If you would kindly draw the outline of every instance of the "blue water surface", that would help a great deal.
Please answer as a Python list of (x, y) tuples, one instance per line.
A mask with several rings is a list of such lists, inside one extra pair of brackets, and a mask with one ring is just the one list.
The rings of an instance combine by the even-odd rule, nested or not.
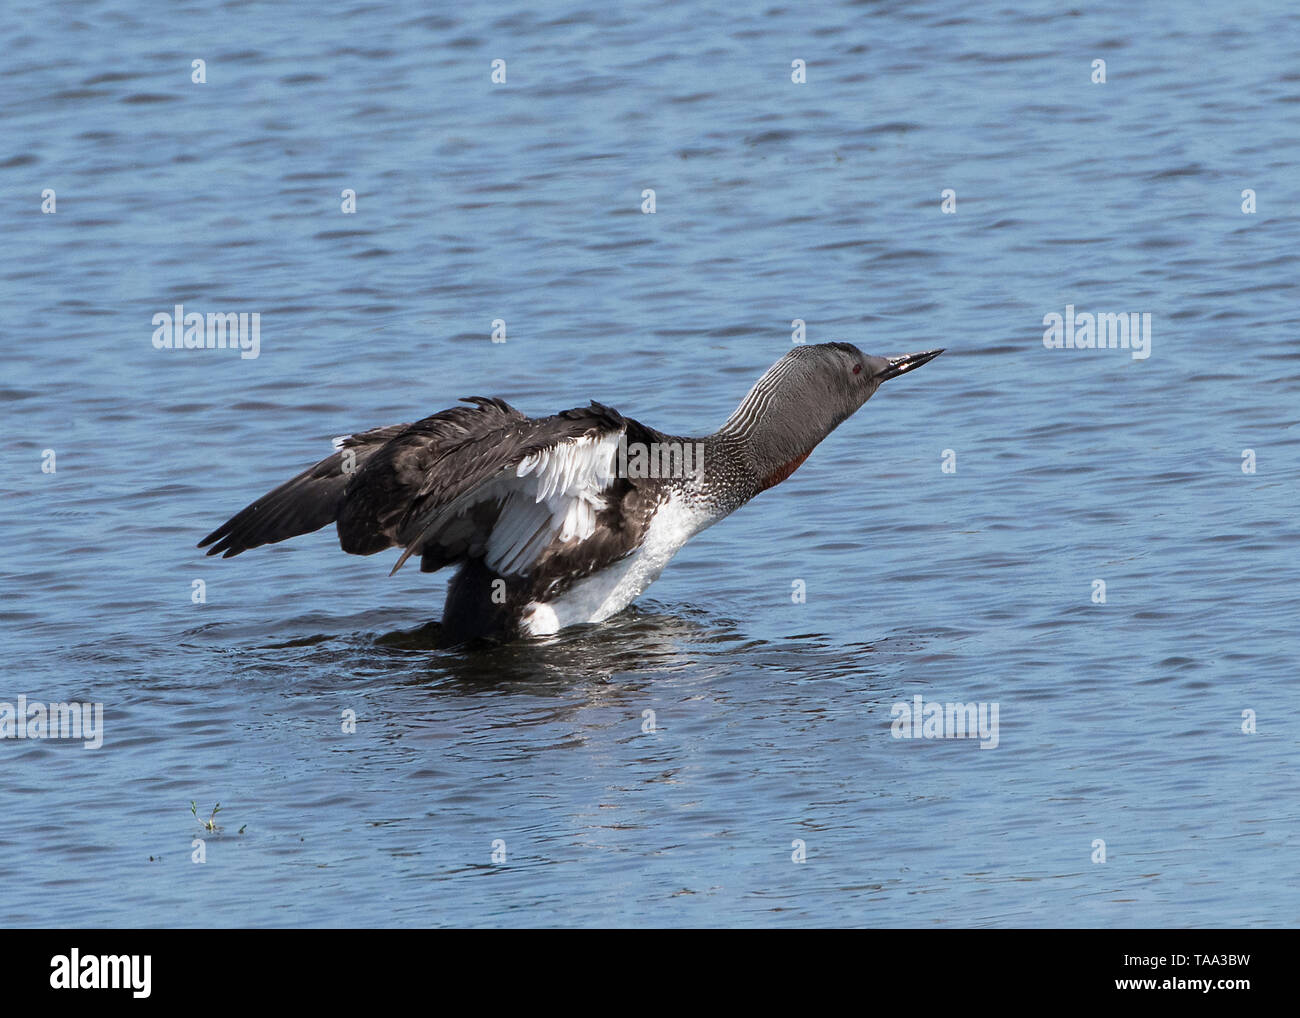
[[(0, 243), (4, 701), (102, 703), (104, 743), (0, 740), (0, 886), (5, 926), (1280, 926), (1296, 924), (1300, 401), (1300, 65), (1295, 4), (744, 4), (163, 4), (61, 1), (0, 9)], [(330, 451), (330, 436), (416, 418), (480, 393), (542, 415), (597, 399), (672, 434), (710, 432), (790, 343), (798, 319), (809, 342), (848, 341), (879, 355), (946, 346), (945, 356), (886, 387), (783, 484), (690, 544), (637, 606), (606, 624), (488, 651), (438, 650), (428, 638), (447, 579), (341, 554), (331, 530), (222, 562), (193, 546), (229, 514)], [(260, 314), (260, 353), (154, 349), (154, 315), (184, 309)], [(894, 738), (893, 706), (924, 700), (999, 705), (999, 742)], [(1046, 349), (1043, 320), (1076, 311), (1150, 314), (1150, 351)]]

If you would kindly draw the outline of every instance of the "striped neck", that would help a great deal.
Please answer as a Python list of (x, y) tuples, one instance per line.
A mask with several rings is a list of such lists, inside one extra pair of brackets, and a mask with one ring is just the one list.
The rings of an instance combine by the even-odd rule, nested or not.
[(727, 512), (732, 511), (756, 495), (788, 478), (808, 456), (824, 435), (808, 433), (806, 416), (790, 405), (790, 393), (781, 386), (798, 367), (792, 360), (781, 360), (761, 377), (718, 431), (706, 439), (706, 464), (705, 487), (710, 498), (727, 505)]
[(861, 404), (845, 392), (835, 390), (834, 379), (821, 368), (822, 349), (814, 347), (796, 347), (761, 376), (720, 429), (710, 439), (716, 462), (731, 461), (724, 471), (727, 484), (745, 490), (745, 500), (784, 481), (806, 460), (816, 446)]
[(774, 364), (755, 384), (716, 434), (717, 438), (732, 437), (749, 442), (768, 418), (773, 403), (778, 397), (782, 381), (796, 368), (797, 362), (792, 358), (786, 357)]

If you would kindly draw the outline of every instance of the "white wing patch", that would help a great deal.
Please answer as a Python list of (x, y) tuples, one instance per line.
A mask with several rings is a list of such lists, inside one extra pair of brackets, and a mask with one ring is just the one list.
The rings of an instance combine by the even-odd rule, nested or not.
[(483, 554), (486, 565), (501, 575), (526, 575), (533, 563), (557, 537), (562, 541), (583, 541), (595, 532), (596, 514), (607, 506), (602, 493), (615, 476), (615, 462), (622, 432), (566, 440), (527, 456), (484, 484), (447, 504), (423, 529), (419, 537), (411, 543), (393, 568), (393, 572), (430, 537), (450, 543), (454, 537), (472, 538), (472, 525), (466, 515), (471, 507), (488, 502), (500, 503), (500, 511), (484, 546), (471, 545), (468, 554)]
[(546, 547), (558, 536), (561, 541), (584, 540), (594, 533), (597, 513), (607, 505), (601, 493), (614, 476), (614, 463), (621, 433), (566, 441), (523, 458), (512, 472), (492, 483), (505, 491), (501, 512), (488, 540), (484, 558), (487, 565), (502, 575), (523, 575)]

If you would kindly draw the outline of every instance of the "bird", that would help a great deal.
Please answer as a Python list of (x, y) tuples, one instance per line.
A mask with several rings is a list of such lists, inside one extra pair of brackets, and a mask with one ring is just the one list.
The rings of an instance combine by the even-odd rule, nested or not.
[(476, 396), (410, 424), (394, 424), (334, 439), (334, 453), (257, 499), (197, 543), (226, 558), (335, 524), (342, 551), (368, 556), (393, 547), (402, 549), (392, 572), (417, 555), (423, 573), (457, 566), (448, 586), (441, 626), (444, 640), (451, 644), (551, 636), (574, 625), (604, 622), (638, 599), (687, 541), (790, 476), (825, 438), (875, 394), (883, 382), (914, 370), (945, 351), (938, 349), (892, 357), (868, 356), (851, 343), (797, 344), (766, 371), (716, 432), (698, 439), (664, 434), (596, 401), (546, 417), (529, 417), (500, 398)]

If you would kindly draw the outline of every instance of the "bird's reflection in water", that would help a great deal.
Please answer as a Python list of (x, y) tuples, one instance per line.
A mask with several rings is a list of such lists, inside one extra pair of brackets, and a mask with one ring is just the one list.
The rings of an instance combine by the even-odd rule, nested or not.
[(496, 643), (485, 641), (448, 646), (441, 625), (434, 621), (411, 630), (390, 632), (376, 638), (373, 645), (393, 651), (407, 670), (415, 653), (424, 657), (420, 670), (402, 681), (412, 684), (431, 683), (453, 690), (526, 687), (530, 693), (563, 692), (580, 683), (607, 682), (615, 675), (632, 680), (708, 664), (700, 659), (745, 641), (735, 621), (699, 613), (673, 612), (651, 608), (631, 608), (605, 623), (576, 627), (551, 637)]
[[(842, 643), (819, 632), (754, 635), (754, 624), (694, 606), (665, 606), (647, 600), (600, 624), (575, 627), (551, 637), (450, 645), (438, 621), (400, 630), (385, 629), (382, 612), (334, 622), (332, 631), (254, 647), (241, 656), (241, 674), (285, 678), (324, 689), (356, 688), (358, 682), (371, 686), (376, 679), (420, 693), (407, 706), (428, 705), (428, 694), (478, 696), (501, 694), (565, 698), (573, 695), (605, 702), (681, 679), (696, 690), (724, 691), (763, 674), (787, 675), (791, 683), (826, 680), (848, 682), (861, 691), (882, 687), (888, 675), (929, 643), (934, 634), (903, 634), (875, 643)], [(219, 630), (202, 635), (228, 646), (230, 633)], [(303, 629), (320, 617), (293, 620), (292, 626)]]

